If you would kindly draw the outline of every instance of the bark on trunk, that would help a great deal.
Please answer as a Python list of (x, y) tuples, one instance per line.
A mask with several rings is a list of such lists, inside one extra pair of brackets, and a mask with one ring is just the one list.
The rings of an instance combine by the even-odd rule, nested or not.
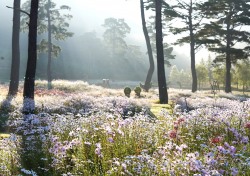
[(231, 63), (230, 54), (231, 53), (227, 52), (226, 57), (226, 78), (225, 87), (225, 91), (226, 93), (230, 93), (231, 91), (231, 72), (230, 74), (231, 70)]
[(19, 44), (20, 32), (20, 0), (16, 0), (14, 1), (13, 20), (12, 39), (12, 55), (11, 72), (10, 79), (9, 90), (8, 95), (13, 96), (15, 96), (16, 95), (18, 91), (19, 81), (19, 77), (20, 59), (20, 48)]
[(226, 93), (230, 93), (231, 91), (231, 57), (230, 48), (231, 38), (230, 25), (231, 27), (230, 22), (231, 18), (232, 17), (228, 16), (227, 21), (227, 34), (226, 41), (227, 39), (226, 52), (226, 70), (225, 87), (225, 91)]
[(26, 72), (25, 76), (24, 89), (23, 95), (24, 99), (24, 110), (22, 110), (26, 113), (31, 113), (33, 112), (35, 107), (34, 104), (34, 96), (35, 76), (36, 72), (37, 54), (37, 24), (38, 12), (38, 8), (39, 0), (32, 0), (31, 3), (30, 18), (29, 25), (28, 44), (28, 58)]
[(149, 60), (150, 67), (149, 68), (146, 79), (144, 85), (142, 85), (142, 88), (146, 91), (148, 91), (151, 87), (151, 83), (152, 77), (154, 70), (154, 62), (152, 48), (150, 43), (150, 39), (148, 33), (148, 31), (146, 25), (144, 9), (144, 4), (143, 0), (140, 0), (141, 12), (141, 16), (142, 24), (144, 35), (146, 41), (147, 49)]
[(196, 92), (197, 90), (197, 77), (195, 63), (195, 53), (194, 44), (194, 40), (192, 36), (190, 36), (191, 38), (190, 46), (191, 58), (191, 64), (192, 80), (192, 92)]
[(52, 49), (52, 45), (51, 30), (51, 23), (50, 8), (50, 4), (51, 4), (50, 0), (48, 0), (47, 16), (48, 20), (48, 56), (47, 71), (47, 77), (48, 85), (48, 89), (52, 89), (52, 80), (51, 65), (52, 57), (51, 59)]
[(161, 8), (162, 10), (162, 2), (161, 0), (157, 0), (155, 1), (156, 17), (156, 21), (155, 19), (156, 27), (156, 39), (157, 57), (157, 70), (158, 78), (159, 94), (160, 104), (167, 104), (168, 102), (168, 97), (166, 81), (165, 74), (164, 59), (163, 44), (162, 25)]
[(192, 81), (192, 92), (196, 92), (197, 90), (197, 77), (195, 65), (195, 42), (193, 30), (192, 15), (192, 1), (190, 2), (189, 17), (189, 23), (190, 39), (190, 49), (191, 65)]

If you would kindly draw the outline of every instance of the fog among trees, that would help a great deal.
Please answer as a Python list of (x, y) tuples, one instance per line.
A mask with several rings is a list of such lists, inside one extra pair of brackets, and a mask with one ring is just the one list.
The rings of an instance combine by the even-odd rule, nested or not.
[[(143, 84), (145, 82), (150, 65), (148, 58), (148, 53), (141, 19), (141, 2), (122, 1), (121, 0), (114, 2), (110, 0), (106, 2), (102, 2), (103, 8), (99, 7), (91, 11), (89, 7), (95, 7), (97, 1), (88, 2), (82, 1), (78, 3), (77, 1), (72, 2), (55, 0), (50, 2), (42, 1), (39, 10), (37, 44), (38, 42), (37, 58), (36, 79), (47, 80), (50, 86), (52, 80), (59, 79), (92, 81), (97, 80), (108, 79), (116, 81), (136, 81)], [(208, 60), (209, 54), (215, 69), (223, 66), (218, 66), (222, 63), (224, 57), (230, 57), (222, 47), (228, 45), (226, 43), (218, 43), (218, 37), (223, 38), (222, 33), (210, 32), (216, 30), (227, 30), (225, 24), (219, 20), (226, 19), (223, 13), (217, 18), (209, 9), (216, 8), (211, 5), (218, 3), (215, 1), (207, 1), (203, 0), (189, 1), (184, 0), (174, 2), (176, 1), (163, 2), (162, 14), (164, 54), (165, 63), (166, 81), (174, 85), (178, 85), (177, 81), (173, 82), (170, 77), (171, 69), (183, 70), (186, 76), (191, 74), (191, 84), (187, 84), (186, 88), (191, 85), (194, 93), (198, 88), (198, 77), (195, 71), (195, 66), (202, 60)], [(233, 44), (227, 47), (232, 47), (231, 52), (238, 53), (233, 55), (234, 59), (228, 63), (226, 67), (227, 83), (220, 81), (223, 86), (230, 86), (229, 81), (237, 83), (229, 73), (237, 70), (236, 65), (237, 56), (243, 59), (248, 57), (248, 47), (247, 34), (248, 29), (247, 8), (243, 9), (236, 7), (231, 10), (232, 14), (232, 18), (237, 18), (238, 22), (231, 23), (232, 30), (239, 31), (238, 36), (231, 37)], [(3, 24), (0, 28), (1, 35), (0, 48), (0, 79), (2, 83), (8, 83), (10, 79), (10, 73), (12, 52), (11, 47), (11, 40), (13, 4), (8, 1), (1, 1), (0, 4), (1, 11), (4, 15), (0, 22)], [(29, 1), (21, 1), (21, 21), (20, 44), (20, 70), (19, 77), (21, 81), (24, 80), (28, 54), (28, 15), (24, 13), (29, 11)], [(154, 62), (156, 62), (156, 52), (154, 14), (154, 1), (145, 1), (143, 5), (144, 9), (145, 21), (151, 44), (153, 50)], [(153, 71), (152, 81), (157, 86), (157, 69)], [(50, 8), (50, 16), (48, 16), (48, 3), (51, 3)], [(227, 87), (227, 92), (231, 91), (231, 87)], [(224, 33), (224, 40), (226, 40), (226, 31)], [(236, 45), (238, 49), (233, 49)], [(240, 17), (234, 17), (234, 14)], [(230, 12), (230, 4), (228, 6)], [(228, 70), (232, 67), (231, 71)]]
[(0, 157), (0, 176), (24, 175), (43, 176), (59, 176), (84, 175), (88, 176), (129, 175), (153, 175), (157, 176), (178, 175), (230, 175), (235, 176), (250, 175), (250, 20), (250, 0), (40, 0), (0, 0)]
[[(73, 8), (77, 5), (72, 6), (70, 11), (66, 12), (72, 16), (72, 19), (67, 21), (69, 24), (69, 31), (75, 34), (73, 36), (63, 41), (55, 41), (61, 49), (61, 53), (56, 57), (52, 59), (51, 69), (54, 79), (70, 79), (74, 80), (78, 79), (82, 80), (93, 79), (101, 79), (106, 78), (120, 80), (131, 80), (144, 82), (145, 74), (149, 66), (146, 48), (142, 31), (141, 20), (135, 26), (136, 21), (128, 21), (126, 16), (117, 18), (115, 16), (106, 16), (106, 18), (100, 19), (100, 14), (93, 15), (93, 20), (86, 21), (80, 22), (77, 20), (86, 18), (82, 12), (77, 11)], [(105, 29), (103, 25), (108, 18), (123, 19), (127, 25), (131, 28), (131, 33), (127, 35), (124, 39), (126, 42), (126, 52), (125, 50), (118, 56), (113, 58), (103, 36)], [(6, 5), (13, 7), (13, 5), (6, 1), (1, 1), (0, 9), (8, 16), (1, 20), (5, 25), (1, 27), (2, 39), (0, 42), (1, 50), (1, 55), (4, 59), (1, 60), (1, 64), (4, 68), (1, 69), (1, 74), (0, 78), (2, 82), (8, 82), (9, 78), (9, 71), (11, 55), (11, 35), (10, 31), (12, 30), (12, 10), (7, 8)], [(27, 57), (27, 31), (23, 30), (20, 34), (21, 65), (20, 70), (20, 79), (23, 81)], [(38, 53), (37, 75), (37, 79), (46, 79), (47, 68), (46, 53)], [(182, 68), (186, 67), (185, 63), (189, 64), (188, 59), (183, 53), (176, 54), (180, 61), (176, 60), (173, 64), (183, 63), (178, 65)], [(38, 40), (39, 44), (46, 37), (47, 33), (38, 33)], [(138, 13), (136, 19), (140, 20), (140, 7), (135, 4), (138, 9)], [(55, 1), (55, 3), (58, 7), (64, 2)], [(26, 22), (23, 22), (22, 26), (27, 28)], [(70, 6), (70, 2), (64, 1), (66, 5)], [(27, 15), (21, 13), (22, 16), (27, 19)], [(156, 80), (156, 75), (154, 74), (153, 79)], [(95, 20), (96, 20), (94, 27), (92, 27)], [(108, 8), (112, 9), (112, 5)], [(80, 27), (79, 23), (83, 23)], [(23, 4), (26, 1), (22, 1)]]

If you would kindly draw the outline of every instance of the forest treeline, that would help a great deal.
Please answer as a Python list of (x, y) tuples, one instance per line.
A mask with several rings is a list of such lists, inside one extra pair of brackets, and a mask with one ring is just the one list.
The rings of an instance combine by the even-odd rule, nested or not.
[[(225, 86), (225, 79), (224, 81), (226, 71), (225, 66), (225, 65), (220, 63), (216, 64), (212, 61), (210, 55), (207, 60), (202, 59), (200, 62), (196, 64), (197, 79), (198, 85), (198, 90), (212, 90), (212, 85), (213, 87), (215, 83), (218, 87), (218, 91), (223, 90)], [(232, 89), (236, 91), (241, 91), (244, 93), (249, 90), (249, 86), (250, 64), (249, 60), (245, 60), (243, 61), (238, 61), (236, 65), (235, 63), (232, 68)], [(169, 78), (167, 83), (169, 87), (183, 89), (190, 89), (191, 85), (192, 76), (190, 71), (187, 71), (183, 69), (179, 69), (176, 65), (173, 65), (170, 70)]]
[[(145, 38), (149, 60), (149, 68), (147, 68), (148, 64), (141, 58), (143, 54), (138, 46), (131, 44), (126, 41), (126, 36), (130, 33), (131, 29), (124, 19), (106, 18), (102, 26), (105, 31), (101, 39), (97, 37), (95, 32), (86, 33), (83, 37), (78, 40), (80, 44), (82, 40), (83, 45), (76, 45), (71, 52), (80, 51), (84, 52), (84, 57), (75, 57), (81, 60), (75, 60), (73, 53), (72, 63), (65, 52), (62, 58), (60, 54), (66, 45), (62, 45), (61, 41), (67, 40), (74, 35), (69, 29), (70, 21), (73, 17), (70, 13), (70, 7), (65, 5), (59, 7), (51, 0), (36, 0), (26, 1), (21, 5), (20, 0), (13, 2), (13, 7), (7, 7), (13, 10), (12, 53), (12, 57), (9, 94), (14, 96), (17, 91), (20, 75), (20, 56), (19, 35), (20, 31), (24, 31), (28, 32), (28, 45), (26, 73), (24, 79), (24, 97), (34, 99), (34, 81), (38, 78), (46, 78), (48, 81), (48, 89), (52, 89), (52, 80), (62, 78), (70, 79), (75, 76), (76, 79), (93, 79), (97, 78), (122, 79), (128, 79), (132, 80), (136, 77), (145, 79), (145, 83), (140, 86), (147, 92), (152, 85), (152, 81), (153, 73), (156, 72), (157, 78), (157, 84), (159, 88), (159, 98), (161, 103), (168, 103), (167, 87), (177, 83), (181, 87), (184, 82), (191, 85), (191, 92), (196, 92), (201, 85), (206, 82), (210, 84), (215, 81), (220, 85), (223, 85), (224, 92), (228, 93), (232, 91), (232, 83), (238, 87), (242, 84), (243, 90), (247, 90), (249, 83), (249, 52), (250, 34), (247, 29), (250, 23), (250, 0), (192, 0), (188, 1), (184, 0), (168, 1), (161, 0), (157, 1), (151, 0), (144, 1), (140, 0), (142, 27)], [(171, 60), (176, 58), (173, 52), (174, 46), (186, 43), (190, 45), (190, 67), (191, 75), (180, 73), (180, 77), (186, 81), (172, 79), (174, 66), (166, 79), (165, 66), (171, 66)], [(203, 64), (197, 65), (195, 57), (201, 48), (206, 48), (210, 51), (216, 54), (214, 58), (210, 59), (210, 64), (205, 66)], [(163, 39), (169, 35), (173, 35), (176, 39), (173, 44)], [(156, 13), (148, 19), (145, 18), (145, 14), (149, 10)], [(101, 69), (97, 69), (96, 65), (102, 65)], [(67, 66), (67, 72), (63, 69)]]

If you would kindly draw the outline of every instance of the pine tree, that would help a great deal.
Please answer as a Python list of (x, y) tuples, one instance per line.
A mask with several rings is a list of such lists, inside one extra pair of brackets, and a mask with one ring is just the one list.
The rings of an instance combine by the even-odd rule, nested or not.
[[(249, 55), (249, 47), (245, 45), (250, 44), (250, 34), (245, 27), (250, 25), (250, 7), (249, 0), (209, 0), (202, 4), (200, 8), (205, 16), (212, 19), (210, 23), (206, 24), (204, 28), (199, 33), (200, 36), (203, 36), (203, 39), (207, 41), (208, 48), (210, 51), (218, 53), (215, 62), (225, 62), (226, 65), (225, 92), (228, 93), (232, 91), (231, 86), (231, 70), (232, 64), (236, 62), (239, 59), (246, 59)], [(242, 45), (236, 45), (240, 43)]]
[(147, 28), (145, 18), (144, 1), (145, 0), (140, 0), (141, 16), (142, 24), (144, 35), (146, 42), (147, 48), (147, 52), (149, 59), (149, 63), (150, 65), (147, 75), (144, 85), (141, 85), (142, 88), (146, 91), (148, 91), (151, 87), (151, 82), (155, 66), (154, 63), (153, 53), (150, 41), (150, 39)]
[[(58, 8), (57, 7), (55, 3), (51, 0), (40, 0), (39, 4), (38, 25), (38, 33), (40, 34), (47, 33), (47, 39), (42, 39), (38, 45), (38, 52), (40, 53), (45, 52), (43, 53), (48, 53), (47, 74), (48, 85), (48, 89), (52, 89), (52, 73), (51, 68), (52, 58), (54, 58), (58, 57), (61, 51), (61, 47), (57, 45), (52, 42), (53, 39), (57, 41), (65, 40), (68, 38), (73, 36), (73, 33), (68, 31), (69, 23), (66, 21), (71, 19), (73, 15), (67, 14), (61, 14), (60, 11), (63, 10), (70, 10), (70, 6), (63, 5)], [(27, 16), (23, 16), (21, 22), (21, 28), (24, 32), (28, 29), (26, 24), (27, 20)], [(28, 1), (23, 4), (22, 9), (26, 10), (29, 9), (30, 5), (30, 1)]]
[(195, 55), (196, 53), (199, 49), (202, 44), (197, 35), (196, 36), (197, 32), (201, 27), (201, 22), (203, 18), (200, 14), (200, 12), (198, 8), (198, 1), (192, 0), (188, 2), (183, 0), (176, 0), (174, 4), (170, 5), (166, 3), (164, 3), (164, 13), (166, 17), (170, 20), (174, 20), (178, 19), (180, 22), (178, 26), (173, 25), (171, 26), (169, 31), (175, 35), (178, 34), (185, 34), (184, 36), (177, 40), (175, 44), (179, 44), (188, 43), (190, 44), (190, 53), (191, 63), (192, 83), (192, 92), (196, 92), (197, 90), (197, 76), (195, 66), (195, 60), (196, 62)]
[(168, 102), (168, 95), (166, 81), (164, 63), (164, 57), (163, 44), (162, 25), (162, 2), (161, 0), (157, 1), (159, 0), (155, 1), (155, 10), (156, 14), (155, 18), (156, 38), (157, 59), (157, 70), (158, 80), (159, 94), (160, 104), (167, 104)]
[(19, 42), (20, 34), (20, 0), (15, 0), (14, 3), (13, 16), (12, 43), (12, 55), (11, 74), (10, 79), (9, 90), (8, 95), (14, 96), (16, 95), (18, 91), (19, 81), (20, 60), (20, 46)]
[(28, 46), (28, 56), (26, 72), (25, 76), (24, 87), (23, 95), (24, 99), (24, 105), (23, 109), (24, 113), (33, 113), (35, 108), (34, 96), (35, 76), (36, 71), (37, 55), (37, 28), (38, 14), (39, 0), (32, 0), (31, 3), (31, 7), (29, 17), (30, 17), (29, 24)]
[(103, 35), (103, 37), (105, 41), (111, 52), (112, 57), (119, 55), (124, 55), (127, 48), (127, 44), (125, 40), (123, 39), (125, 38), (127, 34), (129, 34), (131, 29), (125, 21), (124, 19), (108, 18), (107, 18), (102, 26), (106, 29)]

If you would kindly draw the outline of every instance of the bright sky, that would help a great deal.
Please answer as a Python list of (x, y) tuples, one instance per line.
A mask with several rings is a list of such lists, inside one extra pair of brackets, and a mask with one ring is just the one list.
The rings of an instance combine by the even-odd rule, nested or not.
[[(102, 26), (104, 19), (111, 17), (118, 18), (124, 18), (126, 23), (131, 27), (131, 32), (128, 37), (134, 41), (136, 40), (139, 43), (145, 46), (145, 40), (143, 34), (141, 22), (140, 9), (140, 0), (54, 0), (55, 3), (59, 5), (67, 5), (71, 7), (71, 11), (70, 12), (73, 16), (72, 23), (70, 24), (75, 33), (75, 36), (80, 36), (86, 32), (95, 31), (100, 33), (98, 37), (101, 37), (104, 30)], [(13, 1), (11, 0), (1, 0), (1, 4), (0, 11), (9, 12), (11, 16), (11, 10), (4, 7), (7, 5), (12, 7)], [(189, 46), (176, 47), (176, 50), (189, 57)], [(199, 58), (203, 57), (206, 58), (207, 54), (204, 50), (201, 54), (200, 51), (197, 56)], [(8, 21), (8, 22), (12, 22), (12, 16)], [(165, 40), (168, 41), (172, 39), (170, 38)], [(149, 14), (148, 10), (145, 15)], [(22, 3), (26, 1), (22, 0)], [(132, 44), (137, 44), (135, 43), (129, 43)], [(1, 20), (6, 20), (5, 18)]]
[(74, 23), (75, 21), (78, 26), (81, 26), (86, 29), (92, 30), (96, 28), (99, 28), (104, 23), (104, 19), (111, 17), (118, 18), (124, 18), (125, 20), (132, 29), (132, 32), (134, 28), (134, 30), (141, 29), (140, 22), (140, 7), (139, 0), (105, 0), (55, 0), (58, 4), (62, 4), (69, 5), (72, 9), (71, 11), (74, 15)]
[[(56, 0), (55, 2), (62, 4), (68, 5), (72, 7), (72, 13), (77, 15), (74, 15), (73, 23), (72, 25), (78, 29), (77, 32), (80, 35), (85, 32), (94, 31), (92, 30), (104, 32), (104, 28), (101, 26), (104, 22), (104, 19), (111, 17), (118, 18), (124, 18), (126, 23), (131, 27), (131, 32), (128, 37), (133, 39), (145, 46), (146, 46), (141, 23), (140, 4), (140, 0), (81, 0)], [(185, 55), (189, 58), (189, 46), (184, 46), (180, 47), (176, 46), (177, 50), (181, 55)], [(145, 14), (149, 16), (153, 13), (145, 10)], [(174, 41), (169, 38), (165, 41)]]

